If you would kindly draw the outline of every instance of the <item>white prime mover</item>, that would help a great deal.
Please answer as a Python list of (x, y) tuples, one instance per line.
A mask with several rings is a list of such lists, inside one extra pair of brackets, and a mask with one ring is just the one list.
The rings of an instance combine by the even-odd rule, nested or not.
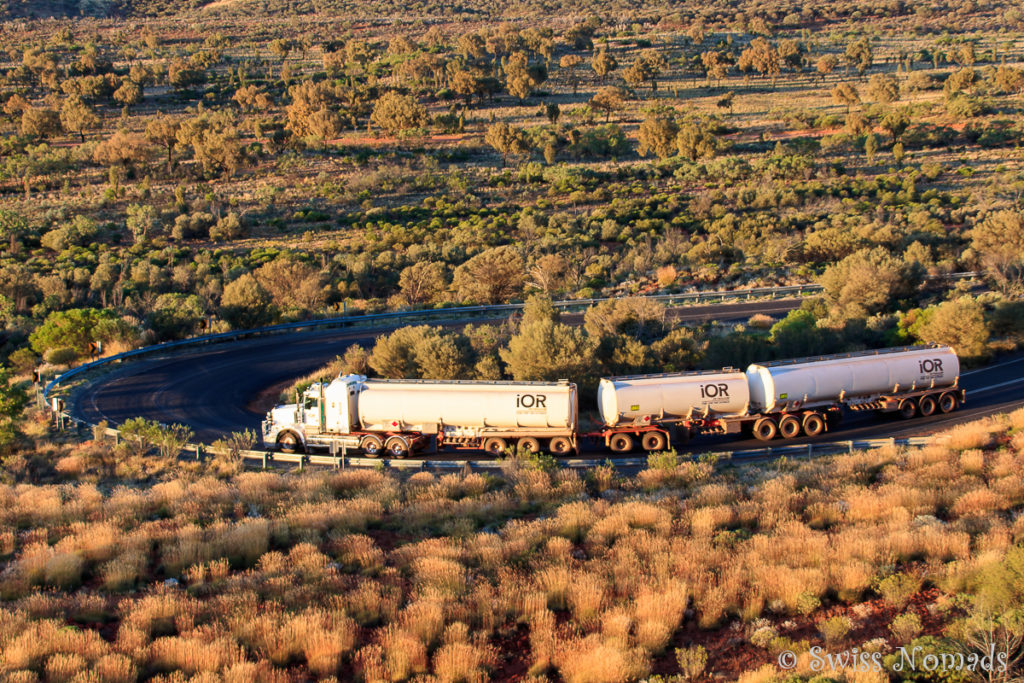
[(262, 426), (264, 445), (292, 451), (318, 446), (335, 445), (361, 449), (368, 455), (377, 457), (382, 451), (399, 458), (434, 441), (438, 448), (447, 446), (482, 449), (493, 454), (501, 454), (510, 445), (538, 452), (542, 447), (552, 453), (564, 454), (577, 449), (576, 431), (578, 410), (576, 385), (567, 381), (549, 382), (504, 382), (448, 380), (385, 380), (350, 375), (340, 376), (329, 383), (315, 383), (305, 391), (299, 403), (278, 406), (271, 410)]
[(693, 372), (602, 379), (598, 390), (598, 405), (605, 427), (600, 433), (611, 450), (619, 452), (631, 450), (637, 437), (646, 450), (657, 450), (666, 446), (672, 428), (684, 436), (705, 433), (736, 433), (746, 428), (759, 440), (819, 435), (840, 417), (842, 408), (898, 413), (905, 418), (950, 412), (966, 399), (958, 385), (960, 364), (954, 351), (947, 346), (925, 345), (750, 364), (745, 373), (729, 369), (716, 372)]

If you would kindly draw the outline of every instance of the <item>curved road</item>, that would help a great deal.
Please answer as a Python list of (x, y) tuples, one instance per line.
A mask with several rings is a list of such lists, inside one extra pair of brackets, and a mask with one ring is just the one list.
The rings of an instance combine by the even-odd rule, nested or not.
[[(106, 420), (113, 426), (137, 415), (164, 423), (183, 423), (193, 428), (197, 440), (209, 442), (236, 430), (252, 429), (258, 433), (264, 410), (257, 406), (271, 389), (317, 369), (355, 343), (370, 345), (382, 331), (318, 330), (212, 345), (127, 363), (106, 373), (76, 391), (68, 403), (71, 414), (91, 422)], [(968, 403), (955, 413), (905, 422), (867, 414), (850, 414), (838, 429), (815, 438), (796, 439), (786, 444), (926, 434), (966, 420), (1020, 406), (1024, 401), (1024, 352), (1000, 359), (994, 366), (963, 374), (962, 384), (968, 393)], [(669, 310), (670, 317), (687, 321), (745, 320), (755, 313), (779, 315), (799, 306), (800, 299), (781, 300), (678, 308)], [(763, 442), (720, 438), (701, 438), (680, 451), (710, 450), (738, 450), (763, 447)], [(562, 316), (569, 321), (583, 318), (580, 314)], [(462, 451), (451, 455), (463, 458)]]

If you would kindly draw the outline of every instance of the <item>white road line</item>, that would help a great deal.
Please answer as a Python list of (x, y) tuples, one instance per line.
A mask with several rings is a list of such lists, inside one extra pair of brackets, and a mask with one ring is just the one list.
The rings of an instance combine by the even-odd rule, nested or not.
[(1020, 358), (1014, 360), (1008, 361), (962, 373), (961, 372), (961, 377), (972, 375), (978, 373), (989, 371), (998, 368), (1022, 362), (1024, 362), (1024, 358)]
[(1012, 380), (1002, 383), (968, 391), (968, 401), (972, 394), (977, 394), (995, 390), (1008, 386), (1024, 382), (1024, 377), (1023, 377)]

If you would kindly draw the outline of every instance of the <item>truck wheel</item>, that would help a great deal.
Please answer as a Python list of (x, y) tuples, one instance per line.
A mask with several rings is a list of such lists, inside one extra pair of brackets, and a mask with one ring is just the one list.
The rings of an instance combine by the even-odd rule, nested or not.
[(958, 404), (958, 400), (954, 394), (950, 393), (944, 393), (939, 397), (938, 406), (939, 410), (943, 413), (948, 413), (956, 410)]
[(280, 451), (286, 453), (294, 453), (303, 450), (301, 443), (296, 435), (291, 432), (286, 432), (277, 438), (277, 445)]
[(382, 440), (377, 435), (367, 435), (360, 441), (360, 447), (364, 452), (366, 456), (373, 458), (379, 457), (383, 446)]
[(549, 449), (552, 455), (566, 455), (573, 451), (573, 445), (569, 438), (565, 437), (553, 437), (549, 443)]
[(644, 434), (641, 440), (641, 444), (643, 449), (650, 452), (653, 452), (665, 450), (667, 445), (667, 441), (663, 433), (655, 431), (649, 431)]
[(762, 417), (755, 422), (753, 428), (753, 434), (755, 438), (761, 441), (769, 441), (775, 438), (778, 433), (778, 427), (775, 421), (769, 417)]
[(800, 435), (801, 425), (799, 421), (795, 416), (787, 415), (780, 420), (778, 428), (782, 438), (787, 439), (795, 438)]
[(539, 440), (533, 437), (524, 437), (517, 440), (517, 450), (525, 450), (534, 455), (540, 451), (540, 444)]
[(408, 456), (409, 452), (409, 447), (407, 442), (404, 438), (396, 436), (392, 436), (385, 442), (385, 448), (392, 457), (399, 458), (404, 458)]
[(611, 436), (608, 443), (610, 448), (613, 452), (623, 453), (631, 451), (633, 449), (634, 443), (633, 439), (629, 434), (619, 433)]
[(499, 457), (504, 454), (507, 447), (507, 443), (504, 439), (496, 437), (492, 437), (485, 440), (483, 447), (483, 450), (494, 457)]
[(905, 399), (900, 403), (898, 411), (901, 418), (906, 419), (913, 419), (918, 413), (917, 403), (912, 399)]
[(921, 416), (925, 417), (930, 416), (935, 413), (937, 407), (935, 399), (931, 396), (927, 395), (921, 397), (918, 401), (918, 407)]
[(805, 416), (803, 423), (803, 430), (807, 436), (816, 436), (825, 431), (826, 424), (824, 418), (817, 413), (810, 413)]

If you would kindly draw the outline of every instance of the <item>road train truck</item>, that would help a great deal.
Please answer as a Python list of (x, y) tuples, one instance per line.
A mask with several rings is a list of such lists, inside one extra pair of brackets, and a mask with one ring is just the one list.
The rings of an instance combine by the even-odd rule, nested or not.
[(853, 411), (898, 412), (901, 417), (910, 418), (955, 410), (966, 398), (959, 386), (959, 361), (953, 349), (939, 344), (896, 348), (751, 364), (744, 373), (730, 368), (715, 372), (691, 372), (601, 379), (598, 391), (598, 408), (606, 428), (601, 432), (609, 449), (619, 452), (631, 450), (637, 437), (645, 448), (664, 445), (672, 428), (684, 437), (705, 433), (734, 434), (748, 429), (758, 440), (820, 435), (838, 420), (844, 407)]
[(287, 452), (334, 445), (360, 449), (371, 458), (383, 454), (399, 458), (428, 446), (480, 449), (498, 456), (510, 446), (537, 452), (542, 450), (559, 455), (577, 451), (577, 387), (565, 379), (555, 382), (462, 381), (458, 380), (370, 379), (360, 375), (346, 375), (327, 383), (314, 383), (301, 395), (299, 403), (275, 406), (261, 426), (264, 444)]

